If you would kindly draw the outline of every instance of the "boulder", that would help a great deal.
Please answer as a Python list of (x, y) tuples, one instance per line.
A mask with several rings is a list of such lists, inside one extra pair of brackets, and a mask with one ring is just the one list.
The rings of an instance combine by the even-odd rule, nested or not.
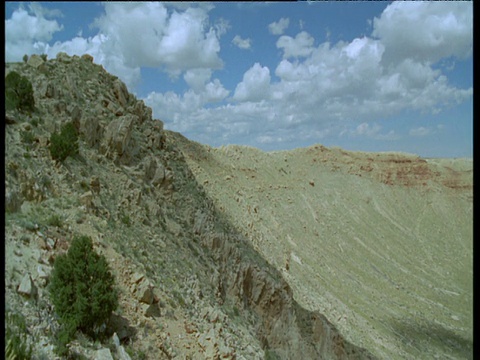
[(26, 274), (23, 278), (17, 290), (19, 294), (29, 297), (36, 297), (37, 293), (37, 289), (34, 284), (33, 280), (30, 275), (31, 274)]
[(122, 345), (120, 345), (120, 341), (119, 338), (115, 332), (112, 337), (116, 350), (118, 360), (131, 360), (131, 358)]
[(138, 117), (138, 119), (140, 123), (141, 124), (147, 121), (151, 121), (152, 119), (152, 110), (151, 108), (146, 106), (143, 100), (138, 100), (140, 101), (137, 101), (134, 107), (134, 112)]
[(163, 122), (159, 120), (155, 120), (153, 124), (152, 128), (147, 138), (148, 138), (148, 146), (155, 149), (159, 149), (163, 148), (163, 145), (165, 141), (165, 135), (163, 129)]
[(81, 59), (85, 60), (89, 62), (93, 63), (94, 59), (93, 56), (92, 56), (89, 54), (85, 54), (81, 56)]
[(106, 107), (111, 113), (115, 114), (115, 116), (120, 116), (124, 115), (123, 109), (115, 103), (114, 102), (108, 101)]
[(38, 55), (34, 54), (32, 55), (31, 55), (27, 62), (28, 65), (32, 67), (37, 69), (38, 68), (43, 64), (46, 62)]
[(59, 61), (65, 63), (71, 63), (72, 59), (71, 58), (67, 53), (63, 52), (59, 52), (58, 54), (57, 52), (56, 59)]
[(46, 266), (38, 265), (37, 268), (38, 278), (41, 279), (48, 279), (50, 270), (45, 267)]
[(131, 137), (135, 120), (134, 116), (130, 115), (126, 115), (112, 121), (108, 126), (106, 130), (105, 137), (105, 141), (104, 148), (106, 148), (107, 153), (112, 151), (121, 157), (127, 150)]
[(113, 91), (114, 95), (121, 107), (126, 107), (127, 104), (129, 99), (129, 94), (126, 86), (123, 82), (118, 79), (114, 81), (113, 87)]
[(145, 279), (139, 283), (136, 290), (136, 296), (139, 301), (149, 305), (154, 303), (156, 301), (153, 289), (154, 288), (152, 284), (146, 279)]
[(160, 317), (161, 315), (161, 311), (158, 303), (154, 303), (149, 305), (143, 305), (145, 306), (144, 311), (144, 315), (147, 317)]
[(6, 124), (12, 125), (17, 123), (17, 119), (16, 119), (14, 114), (10, 112), (6, 112), (5, 117)]
[(93, 360), (114, 360), (114, 358), (112, 356), (110, 349), (106, 348), (103, 348), (98, 350), (94, 353)]
[(157, 167), (157, 163), (155, 159), (155, 158), (150, 156), (149, 158), (148, 156), (144, 163), (144, 173), (145, 171), (144, 177), (145, 181), (149, 182), (154, 178)]
[(90, 147), (97, 147), (101, 142), (103, 135), (103, 128), (99, 122), (96, 118), (88, 117), (82, 117), (80, 121), (80, 131), (84, 136), (87, 143)]
[[(162, 185), (166, 178), (166, 174), (167, 175), (165, 167), (161, 164), (159, 164), (156, 169), (155, 172), (155, 173), (151, 182), (154, 186), (157, 186)], [(169, 173), (170, 179), (173, 178), (173, 173), (171, 172)]]
[(93, 193), (90, 191), (88, 191), (81, 195), (79, 199), (81, 204), (88, 208), (92, 208), (93, 206)]
[(143, 280), (145, 276), (142, 274), (135, 272), (132, 276), (132, 281), (134, 284), (138, 283), (142, 280)]

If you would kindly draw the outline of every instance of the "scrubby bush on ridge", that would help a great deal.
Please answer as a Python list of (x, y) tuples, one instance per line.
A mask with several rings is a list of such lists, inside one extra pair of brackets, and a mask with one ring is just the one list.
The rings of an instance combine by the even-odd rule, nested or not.
[(62, 128), (60, 133), (55, 132), (51, 135), (50, 140), (50, 144), (49, 148), (52, 159), (62, 162), (69, 156), (73, 155), (78, 154), (79, 149), (78, 144), (78, 136), (77, 131), (72, 123), (66, 123)]
[(29, 113), (33, 112), (35, 107), (35, 103), (33, 93), (33, 88), (31, 83), (26, 77), (21, 75), (15, 71), (11, 71), (5, 78), (5, 106), (7, 110), (17, 110)]
[(57, 335), (57, 348), (60, 348), (60, 353), (65, 353), (66, 344), (72, 340), (77, 330), (95, 339), (101, 334), (100, 327), (107, 322), (111, 314), (118, 306), (118, 300), (117, 291), (114, 285), (114, 278), (110, 271), (108, 264), (104, 256), (96, 253), (93, 248), (92, 240), (87, 236), (80, 236), (73, 239), (67, 254), (60, 255), (56, 258), (49, 285), (50, 296), (62, 330)]

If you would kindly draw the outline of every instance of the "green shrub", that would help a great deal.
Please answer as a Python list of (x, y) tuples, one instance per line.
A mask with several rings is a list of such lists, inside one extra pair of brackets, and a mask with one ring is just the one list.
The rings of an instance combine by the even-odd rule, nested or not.
[(33, 93), (33, 88), (31, 83), (26, 77), (22, 76), (16, 72), (12, 70), (5, 78), (5, 105), (7, 110), (18, 110), (22, 112), (30, 113), (34, 111), (35, 103)]
[(5, 358), (18, 360), (31, 359), (32, 353), (31, 347), (27, 346), (27, 340), (26, 335), (27, 329), (24, 317), (20, 314), (8, 312), (6, 313), (5, 322), (6, 327), (5, 330)]
[(78, 136), (77, 131), (72, 123), (66, 123), (62, 128), (60, 133), (55, 132), (51, 135), (50, 140), (50, 144), (49, 148), (52, 159), (62, 162), (69, 156), (72, 156), (79, 153)]
[(60, 255), (56, 258), (52, 272), (49, 286), (50, 296), (61, 326), (61, 330), (57, 336), (59, 342), (56, 347), (60, 350), (65, 347), (68, 342), (72, 340), (77, 330), (95, 339), (101, 334), (100, 328), (109, 318), (111, 314), (118, 306), (117, 290), (114, 286), (114, 278), (111, 273), (105, 257), (96, 253), (93, 248), (92, 240), (86, 236), (81, 236), (73, 239), (67, 254)]

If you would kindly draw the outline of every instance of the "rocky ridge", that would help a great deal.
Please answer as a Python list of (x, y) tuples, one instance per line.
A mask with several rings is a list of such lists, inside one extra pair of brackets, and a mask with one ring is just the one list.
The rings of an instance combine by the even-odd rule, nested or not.
[[(74, 234), (90, 235), (98, 252), (105, 255), (115, 275), (120, 291), (120, 306), (108, 323), (109, 340), (104, 344), (94, 343), (80, 335), (71, 344), (71, 352), (92, 359), (221, 359), (293, 358), (302, 353), (302, 358), (353, 359), (374, 358), (370, 353), (346, 340), (321, 313), (304, 309), (293, 297), (292, 291), (280, 272), (263, 259), (247, 239), (215, 204), (195, 177), (177, 143), (177, 135), (163, 130), (163, 122), (152, 118), (151, 109), (129, 92), (119, 79), (109, 74), (88, 55), (71, 57), (61, 52), (56, 58), (46, 61), (38, 56), (31, 56), (26, 63), (6, 64), (6, 72), (15, 71), (28, 78), (33, 85), (36, 111), (30, 115), (14, 112), (6, 113), (5, 142), (5, 313), (22, 313), (27, 325), (28, 343), (34, 348), (34, 359), (54, 358), (53, 345), (58, 324), (48, 296), (48, 280), (55, 257), (67, 250)], [(61, 163), (52, 160), (48, 148), (51, 135), (67, 122), (72, 122), (80, 134), (79, 154)]]

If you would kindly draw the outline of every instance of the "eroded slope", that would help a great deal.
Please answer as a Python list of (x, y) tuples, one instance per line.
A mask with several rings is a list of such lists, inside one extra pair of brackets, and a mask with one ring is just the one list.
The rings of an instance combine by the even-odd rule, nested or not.
[(381, 358), (448, 358), (461, 359), (473, 357), (473, 340), (472, 181), (473, 164), (471, 160), (422, 159), (414, 155), (393, 153), (358, 153), (316, 146), (292, 151), (265, 153), (253, 148), (234, 146), (214, 148), (182, 140), (179, 136), (178, 142), (197, 178), (221, 210), (239, 226), (255, 248), (280, 271), (293, 290), (294, 298), (307, 309), (322, 312), (352, 343), (366, 348)]

